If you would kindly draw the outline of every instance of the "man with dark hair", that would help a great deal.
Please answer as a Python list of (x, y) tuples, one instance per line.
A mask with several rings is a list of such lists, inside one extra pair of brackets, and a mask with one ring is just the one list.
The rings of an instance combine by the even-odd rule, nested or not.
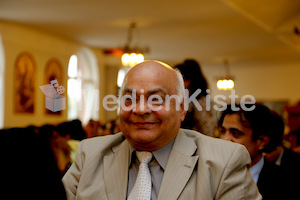
[(244, 111), (239, 105), (235, 105), (235, 107), (240, 109), (232, 109), (232, 106), (228, 106), (226, 110), (222, 114), (219, 121), (218, 126), (220, 138), (226, 140), (244, 145), (247, 149), (250, 155), (252, 161), (249, 167), (250, 172), (252, 175), (254, 180), (257, 184), (258, 188), (264, 199), (283, 199), (280, 197), (284, 197), (281, 186), (282, 182), (282, 176), (279, 167), (271, 162), (267, 162), (263, 157), (263, 152), (268, 152), (272, 151), (277, 147), (278, 139), (272, 135), (273, 128), (272, 121), (273, 120), (271, 112), (266, 106), (259, 104), (255, 104), (255, 108), (251, 111)]
[(300, 155), (287, 148), (283, 146), (284, 126), (284, 122), (281, 116), (280, 116), (275, 112), (271, 112), (272, 116), (271, 115), (272, 124), (271, 129), (272, 127), (272, 136), (274, 139), (274, 145), (276, 145), (276, 149), (268, 153), (266, 152), (263, 153), (265, 160), (275, 163), (276, 165), (280, 167), (283, 176), (283, 180), (285, 188), (286, 195), (288, 195), (291, 197), (288, 199), (293, 199), (298, 193), (298, 184), (294, 184), (300, 179)]
[(294, 152), (298, 154), (300, 154), (300, 129), (297, 129), (292, 131), (285, 137), (287, 138), (285, 138), (290, 145), (290, 149)]

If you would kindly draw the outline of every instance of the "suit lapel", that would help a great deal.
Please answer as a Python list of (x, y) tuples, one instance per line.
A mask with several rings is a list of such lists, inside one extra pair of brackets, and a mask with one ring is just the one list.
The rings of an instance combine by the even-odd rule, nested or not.
[(159, 194), (157, 199), (177, 199), (188, 181), (194, 170), (194, 168), (198, 160), (198, 156), (193, 156), (197, 148), (193, 140), (189, 138), (180, 130), (175, 140), (166, 168), (163, 178)]
[(128, 176), (129, 154), (129, 144), (126, 139), (124, 142), (123, 142), (118, 146), (112, 149), (112, 151), (105, 156), (104, 156), (103, 160), (104, 166), (104, 179), (106, 186), (106, 188), (108, 199), (126, 199), (127, 188)]

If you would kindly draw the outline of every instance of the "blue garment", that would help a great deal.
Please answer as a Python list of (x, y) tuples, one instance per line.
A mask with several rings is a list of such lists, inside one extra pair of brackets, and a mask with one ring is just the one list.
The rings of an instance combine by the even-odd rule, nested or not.
[(258, 163), (257, 163), (249, 169), (250, 172), (256, 184), (257, 184), (259, 176), (264, 164), (264, 160), (263, 156), (262, 156)]

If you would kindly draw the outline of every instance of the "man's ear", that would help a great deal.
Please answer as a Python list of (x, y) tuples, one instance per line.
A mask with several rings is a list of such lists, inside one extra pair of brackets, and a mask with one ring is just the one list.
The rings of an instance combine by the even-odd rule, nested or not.
[(271, 139), (267, 136), (263, 135), (259, 137), (257, 141), (258, 148), (259, 150), (263, 150), (265, 147), (266, 146), (269, 144), (270, 140)]
[(184, 79), (184, 84), (185, 88), (189, 89), (187, 88), (189, 88), (191, 84), (191, 80), (187, 79)]
[(180, 105), (181, 113), (181, 121), (184, 121), (186, 114), (188, 109), (187, 98), (184, 96), (183, 100)]

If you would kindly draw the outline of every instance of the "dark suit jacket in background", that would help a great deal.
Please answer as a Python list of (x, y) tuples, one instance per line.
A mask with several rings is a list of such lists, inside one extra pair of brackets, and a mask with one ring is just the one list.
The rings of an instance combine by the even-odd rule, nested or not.
[(289, 149), (285, 148), (284, 151), (281, 161), (280, 167), (282, 174), (283, 182), (282, 187), (284, 191), (286, 199), (300, 199), (300, 194), (299, 190), (300, 186), (300, 154), (296, 153)]
[(297, 153), (296, 153), (289, 149), (285, 148), (284, 151), (281, 161), (280, 167), (281, 167), (284, 172), (291, 172), (291, 169), (294, 176), (294, 178), (296, 178), (295, 176), (299, 176), (300, 172), (300, 155)]
[(287, 199), (285, 198), (284, 197), (284, 192), (282, 188), (283, 181), (282, 178), (282, 173), (279, 167), (272, 162), (269, 162), (265, 160), (264, 165), (260, 173), (257, 184), (259, 191), (263, 197), (263, 200), (272, 200)]

